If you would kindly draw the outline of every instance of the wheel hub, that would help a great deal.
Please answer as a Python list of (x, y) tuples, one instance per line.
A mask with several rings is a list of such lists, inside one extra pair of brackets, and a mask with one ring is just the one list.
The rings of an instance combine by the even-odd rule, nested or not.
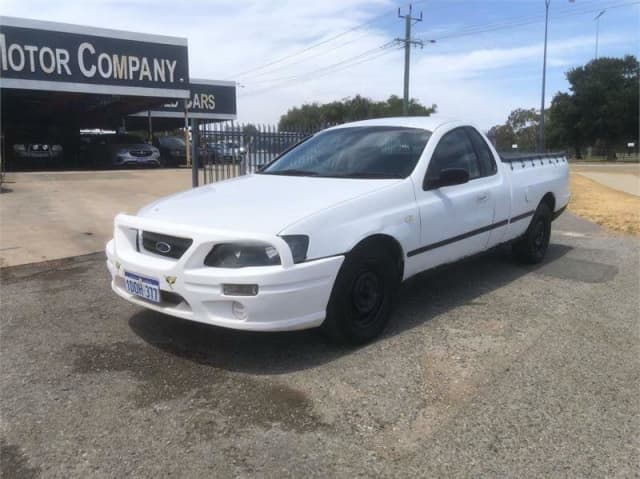
[(363, 315), (369, 314), (375, 311), (379, 306), (382, 295), (380, 280), (377, 275), (372, 272), (368, 271), (361, 274), (357, 277), (353, 288), (352, 297), (354, 306), (357, 312)]
[(545, 237), (545, 226), (543, 221), (538, 221), (535, 225), (533, 233), (533, 242), (536, 249), (539, 250), (544, 247)]

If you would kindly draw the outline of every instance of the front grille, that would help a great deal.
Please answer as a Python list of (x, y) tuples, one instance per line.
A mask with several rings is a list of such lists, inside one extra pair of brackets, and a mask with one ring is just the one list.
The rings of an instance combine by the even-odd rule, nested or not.
[(130, 150), (130, 152), (129, 152), (131, 156), (140, 157), (145, 157), (150, 156), (152, 155), (152, 151), (148, 150)]
[(144, 231), (142, 233), (142, 245), (145, 250), (157, 255), (179, 259), (191, 245), (193, 243), (193, 239), (171, 236), (152, 232)]

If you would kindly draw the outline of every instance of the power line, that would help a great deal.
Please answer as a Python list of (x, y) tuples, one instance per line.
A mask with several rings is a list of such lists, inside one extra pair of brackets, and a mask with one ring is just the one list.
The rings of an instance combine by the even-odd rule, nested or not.
[(331, 68), (345, 64), (388, 48), (395, 44), (395, 40), (393, 40), (373, 48), (367, 50), (350, 57), (344, 59), (338, 62), (304, 73), (282, 77), (258, 80), (252, 83), (266, 83), (295, 80), (299, 78), (317, 74)]
[[(468, 32), (472, 33), (476, 30), (496, 27), (500, 27), (505, 25), (518, 24), (521, 22), (530, 20), (534, 21), (540, 18), (540, 14), (528, 15), (512, 17), (491, 23), (482, 23), (468, 26), (455, 30), (447, 34), (447, 33), (437, 38), (442, 39), (447, 38), (451, 35), (457, 35)], [(574, 12), (577, 7), (566, 7), (555, 11), (554, 15), (566, 12)], [(599, 0), (590, 0), (590, 3), (592, 3)], [(426, 29), (419, 33), (427, 33)], [(582, 2), (581, 6), (584, 6), (584, 2)]]
[[(332, 48), (333, 49), (326, 50), (311, 56), (301, 58), (293, 62), (289, 62), (285, 65), (277, 66), (274, 68), (266, 71), (260, 72), (255, 72), (244, 77), (244, 82), (251, 78), (257, 78), (263, 76), (263, 75), (272, 73), (282, 69), (286, 69), (298, 64), (306, 62), (328, 54), (335, 53), (336, 49)], [(352, 39), (348, 41), (343, 42), (336, 46), (342, 48), (348, 45), (350, 45), (365, 37), (370, 35), (369, 31)]]
[[(319, 78), (330, 74), (349, 69), (355, 66), (372, 61), (402, 49), (402, 46), (397, 46), (394, 48), (386, 49), (375, 55), (362, 59), (359, 61), (344, 65), (340, 68), (335, 68), (325, 72), (311, 75), (312, 72), (305, 74), (305, 77), (296, 79), (300, 83), (302, 83)], [(291, 84), (291, 81), (283, 81), (264, 88), (246, 93), (241, 95), (241, 97), (248, 97), (275, 90)]]
[[(529, 17), (520, 21), (515, 21), (485, 25), (478, 25), (474, 26), (447, 34), (434, 37), (438, 41), (454, 38), (458, 38), (478, 34), (491, 32), (504, 29), (508, 29), (537, 23), (544, 22), (544, 16), (538, 16), (536, 17)], [(560, 12), (562, 14), (554, 14), (554, 19), (558, 19), (592, 13), (601, 10), (602, 6), (597, 8), (586, 10), (565, 9)], [(640, 0), (626, 3), (612, 5), (605, 8), (609, 9), (619, 8), (633, 5), (640, 4)]]
[[(266, 87), (240, 95), (244, 97), (252, 96), (288, 85), (293, 81), (304, 82), (351, 68), (360, 64), (372, 61), (402, 48), (404, 47), (390, 48), (396, 42), (392, 41), (327, 66), (297, 75), (261, 80), (254, 83), (273, 83)], [(527, 17), (520, 17), (507, 22), (470, 26), (435, 38), (438, 40), (453, 38), (511, 28), (544, 21), (544, 18), (529, 16)], [(582, 9), (578, 11), (574, 8), (565, 8), (555, 14), (555, 18), (563, 18), (600, 11), (603, 7), (601, 3), (597, 9)], [(608, 9), (618, 8), (640, 4), (640, 0), (624, 3), (604, 6)], [(305, 59), (306, 60), (323, 55), (319, 54)], [(288, 66), (303, 62), (298, 61)], [(321, 43), (328, 43), (329, 39)], [(346, 43), (353, 43), (356, 39)], [(289, 57), (296, 55), (292, 53)], [(356, 27), (349, 30), (353, 31)], [(308, 51), (311, 47), (304, 50)], [(372, 23), (370, 20), (367, 24)], [(433, 40), (425, 40), (430, 42)]]
[[(298, 51), (269, 62), (235, 74), (228, 79), (236, 79), (249, 73), (257, 71), (282, 62), (288, 59), (306, 52), (331, 42), (352, 32), (377, 22), (388, 15), (388, 11), (384, 11), (386, 12), (373, 18), (339, 33), (329, 38), (306, 47)], [(423, 3), (428, 0), (419, 0), (414, 3)]]

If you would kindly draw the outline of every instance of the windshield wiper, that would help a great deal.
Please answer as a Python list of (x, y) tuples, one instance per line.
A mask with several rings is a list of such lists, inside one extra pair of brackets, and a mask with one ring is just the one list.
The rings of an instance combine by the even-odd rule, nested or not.
[(261, 174), (280, 175), (303, 176), (318, 176), (318, 173), (314, 171), (297, 169), (286, 169), (288, 170), (266, 171), (258, 172)]

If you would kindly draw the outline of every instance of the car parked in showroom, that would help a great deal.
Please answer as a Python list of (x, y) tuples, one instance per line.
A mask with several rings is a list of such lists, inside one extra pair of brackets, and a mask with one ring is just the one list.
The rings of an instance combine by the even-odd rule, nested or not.
[(278, 331), (320, 327), (335, 339), (359, 345), (381, 334), (391, 315), (392, 305), (401, 282), (421, 272), (505, 244), (511, 245), (515, 259), (531, 265), (543, 261), (549, 244), (552, 222), (568, 204), (568, 165), (564, 154), (499, 156), (485, 136), (470, 123), (433, 117), (371, 119), (342, 125), (318, 133), (299, 143), (258, 173), (205, 186), (157, 200), (133, 215), (121, 214), (115, 217), (114, 237), (106, 246), (107, 265), (112, 277), (111, 287), (118, 295), (138, 305), (181, 318), (224, 327), (257, 331)]
[(162, 166), (169, 167), (175, 167), (186, 164), (186, 144), (183, 138), (176, 136), (160, 136), (154, 138), (153, 144), (160, 151), (160, 162)]
[(205, 145), (204, 153), (206, 161), (221, 164), (225, 163), (230, 164), (239, 161), (239, 157), (234, 153), (233, 149), (229, 147), (223, 142), (207, 142)]
[(61, 165), (63, 160), (63, 147), (59, 144), (49, 142), (35, 141), (37, 142), (17, 143), (13, 145), (13, 167), (19, 169), (27, 168), (28, 169), (36, 169), (53, 167), (57, 167)]
[(154, 146), (147, 143), (141, 138), (135, 135), (129, 134), (103, 134), (93, 136), (90, 144), (86, 150), (86, 154), (89, 158), (89, 162), (97, 166), (116, 168), (127, 167), (142, 167), (146, 166), (155, 167), (161, 166), (160, 159), (160, 151)]
[(243, 146), (236, 142), (230, 141), (223, 144), (225, 148), (236, 162), (241, 161), (246, 154), (246, 150)]

